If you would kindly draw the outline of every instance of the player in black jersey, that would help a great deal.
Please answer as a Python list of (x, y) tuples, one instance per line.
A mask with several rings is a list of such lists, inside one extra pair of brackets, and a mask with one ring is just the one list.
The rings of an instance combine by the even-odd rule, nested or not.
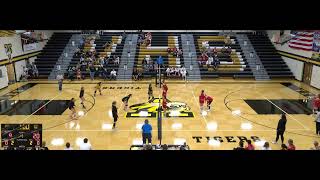
[(81, 101), (81, 103), (84, 109), (86, 108), (84, 105), (85, 98), (84, 97), (84, 87), (81, 87), (80, 93), (79, 97)]
[(72, 113), (70, 114), (70, 118), (73, 120), (77, 119), (76, 118), (75, 101), (75, 99), (73, 98), (70, 100), (69, 107), (68, 106), (69, 110), (71, 110)]
[(148, 93), (148, 100), (150, 100), (154, 98), (153, 93), (153, 91), (151, 83), (149, 84)]
[(112, 129), (114, 129), (116, 125), (116, 123), (118, 119), (118, 113), (116, 105), (116, 101), (113, 101), (112, 104), (112, 115), (114, 120)]
[(129, 95), (124, 97), (123, 99), (122, 97), (122, 101), (124, 104), (124, 111), (127, 111), (128, 107), (128, 102), (132, 95), (133, 94), (129, 94)]

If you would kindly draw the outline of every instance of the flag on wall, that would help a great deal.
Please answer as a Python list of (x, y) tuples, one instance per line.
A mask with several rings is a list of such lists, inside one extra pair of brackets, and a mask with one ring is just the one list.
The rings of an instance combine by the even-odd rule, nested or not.
[(298, 31), (294, 33), (294, 37), (289, 41), (289, 47), (295, 49), (307, 51), (312, 51), (313, 45), (313, 40), (314, 32), (306, 31)]

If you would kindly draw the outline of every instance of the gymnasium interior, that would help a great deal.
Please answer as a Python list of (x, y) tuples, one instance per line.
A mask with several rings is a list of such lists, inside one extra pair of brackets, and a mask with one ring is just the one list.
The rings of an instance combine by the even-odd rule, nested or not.
[[(259, 150), (319, 150), (320, 132), (317, 128), (320, 123), (319, 111), (320, 105), (320, 31), (316, 30), (149, 30), (0, 30), (0, 104), (1, 150), (63, 150), (67, 149), (80, 150), (83, 143), (89, 143), (92, 150), (228, 150), (240, 149)], [(144, 143), (143, 130), (146, 118), (151, 126), (151, 142)], [(274, 142), (279, 131), (279, 120), (286, 116), (284, 139)], [(118, 118), (114, 129), (114, 118), (112, 104), (116, 102)], [(75, 101), (75, 119), (69, 106), (73, 97)], [(127, 106), (122, 100), (131, 93)], [(84, 91), (83, 100), (79, 95), (82, 87)], [(201, 91), (207, 100), (201, 102)], [(213, 99), (208, 106), (207, 96)], [(152, 90), (152, 97), (148, 96), (150, 86)], [(166, 108), (163, 107), (165, 97)], [(98, 82), (102, 85), (97, 88)]]

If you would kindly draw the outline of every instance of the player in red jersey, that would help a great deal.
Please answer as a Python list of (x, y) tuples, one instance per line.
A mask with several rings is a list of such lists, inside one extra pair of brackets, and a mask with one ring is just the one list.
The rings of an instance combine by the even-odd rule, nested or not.
[(162, 97), (163, 99), (167, 99), (167, 94), (168, 88), (165, 82), (166, 81), (163, 81), (162, 90), (163, 88)]
[(199, 96), (200, 110), (203, 111), (203, 106), (205, 102), (206, 98), (205, 93), (204, 95), (204, 90), (202, 90), (200, 96)]
[(213, 98), (212, 97), (207, 95), (206, 97), (207, 107), (209, 111), (211, 108), (211, 104), (213, 100)]
[(166, 98), (163, 98), (162, 101), (162, 108), (164, 112), (165, 115), (166, 113), (167, 106), (167, 102)]

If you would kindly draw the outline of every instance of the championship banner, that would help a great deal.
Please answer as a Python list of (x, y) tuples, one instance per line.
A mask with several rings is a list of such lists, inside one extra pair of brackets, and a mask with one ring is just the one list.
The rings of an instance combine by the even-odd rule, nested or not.
[(313, 44), (312, 51), (313, 49), (312, 59), (319, 60), (320, 60), (320, 31), (315, 31), (314, 33)]
[(4, 46), (6, 54), (7, 55), (9, 60), (11, 60), (12, 50), (12, 44), (4, 44)]

